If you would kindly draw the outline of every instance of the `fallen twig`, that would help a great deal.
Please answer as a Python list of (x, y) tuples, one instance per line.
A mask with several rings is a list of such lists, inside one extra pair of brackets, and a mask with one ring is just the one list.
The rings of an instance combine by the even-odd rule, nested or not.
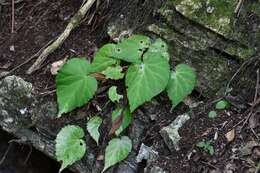
[(5, 152), (3, 156), (0, 161), (0, 165), (2, 165), (4, 162), (6, 158), (6, 157), (8, 154), (12, 146), (12, 143), (8, 145), (8, 147)]
[(11, 74), (24, 65), (30, 62), (30, 61), (38, 56), (39, 56), (40, 52), (50, 44), (53, 40), (50, 41), (42, 48), (35, 54), (33, 55), (28, 59), (22, 63), (15, 67), (9, 71), (7, 72), (2, 75), (0, 73), (0, 80), (7, 76)]
[(79, 24), (86, 14), (87, 12), (95, 2), (97, 0), (89, 0), (83, 4), (78, 11), (70, 20), (63, 33), (50, 45), (45, 49), (42, 52), (38, 58), (32, 66), (28, 69), (26, 73), (28, 74), (32, 74), (34, 71), (38, 70), (42, 63), (45, 61), (49, 54), (50, 54), (56, 50), (68, 37), (73, 29), (75, 29)]
[(11, 29), (11, 33), (14, 33), (14, 24), (15, 16), (14, 18), (15, 14), (15, 6), (14, 8), (15, 3), (14, 0), (12, 0), (12, 16)]
[(238, 2), (234, 12), (237, 16), (239, 16), (239, 12), (243, 3), (244, 0), (239, 0), (239, 2)]

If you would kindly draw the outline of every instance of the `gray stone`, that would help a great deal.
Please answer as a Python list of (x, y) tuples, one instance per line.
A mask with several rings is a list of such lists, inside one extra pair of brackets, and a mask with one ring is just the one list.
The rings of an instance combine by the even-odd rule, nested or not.
[(151, 168), (149, 172), (146, 173), (168, 173), (161, 168), (157, 166), (155, 166)]
[(152, 148), (147, 146), (142, 143), (140, 148), (139, 151), (139, 152), (136, 158), (137, 163), (139, 163), (143, 161), (144, 160), (150, 160), (148, 161), (154, 160), (154, 158), (158, 157), (158, 152), (154, 151)]
[[(128, 155), (127, 159), (119, 163), (117, 170), (116, 169), (115, 173), (136, 173), (137, 171), (137, 164), (135, 160), (135, 158), (136, 152), (132, 150), (130, 154)], [(114, 171), (112, 172), (114, 173)]]
[(1, 80), (0, 83), (0, 124), (4, 130), (11, 132), (14, 131), (20, 128), (20, 127), (27, 126), (31, 124), (31, 108), (33, 105), (34, 99), (32, 95), (33, 88), (31, 83), (25, 81), (21, 78), (16, 76), (8, 76)]
[(169, 149), (173, 152), (176, 150), (176, 151), (180, 150), (179, 146), (179, 142), (181, 138), (181, 136), (179, 134), (178, 130), (183, 126), (186, 121), (190, 119), (190, 116), (187, 114), (182, 114), (184, 115), (179, 115), (171, 124), (167, 126), (162, 128), (160, 131), (160, 133)]

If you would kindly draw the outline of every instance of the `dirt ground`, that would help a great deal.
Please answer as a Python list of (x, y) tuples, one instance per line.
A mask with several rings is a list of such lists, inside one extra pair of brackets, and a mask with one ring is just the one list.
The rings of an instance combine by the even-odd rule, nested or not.
[[(182, 104), (178, 106), (176, 112), (170, 113), (170, 102), (162, 95), (157, 98), (164, 106), (165, 112), (158, 117), (156, 121), (151, 121), (146, 127), (143, 142), (147, 145), (156, 145), (159, 152), (160, 158), (152, 164), (158, 166), (171, 173), (182, 173), (199, 172), (204, 173), (208, 172), (213, 173), (223, 172), (228, 173), (255, 173), (259, 172), (260, 162), (260, 148), (259, 137), (260, 139), (259, 118), (260, 112), (259, 108), (260, 104), (254, 100), (255, 90), (248, 93), (248, 101), (234, 101), (234, 98), (226, 98), (231, 101), (231, 105), (227, 110), (217, 111), (217, 117), (213, 119), (208, 118), (208, 112), (214, 110), (215, 104), (220, 98), (219, 97), (207, 99), (194, 92), (193, 97), (203, 103), (193, 110)], [(6, 1), (2, 6), (0, 1), (0, 72), (9, 71), (24, 62), (50, 41), (56, 37), (61, 33), (68, 22), (69, 18), (75, 13), (82, 3), (77, 0), (27, 0), (15, 1), (15, 10), (14, 33), (11, 33), (11, 17), (12, 11), (10, 1)], [(75, 30), (72, 34), (58, 50), (51, 54), (39, 70), (32, 75), (28, 75), (24, 72), (31, 66), (35, 59), (32, 60), (16, 70), (13, 74), (17, 75), (32, 83), (36, 89), (35, 93), (42, 99), (56, 99), (54, 77), (50, 72), (50, 64), (56, 61), (67, 57), (80, 56), (92, 56), (94, 51), (103, 44), (110, 41), (106, 31), (106, 25), (112, 15), (110, 9), (115, 6), (116, 2), (103, 2), (102, 7), (96, 13), (92, 21), (88, 25), (88, 20), (84, 21), (79, 28)], [(168, 124), (175, 119), (177, 115), (187, 111), (191, 112), (191, 118), (180, 131), (181, 141), (181, 149), (177, 152), (172, 152), (168, 149), (159, 133), (159, 129)], [(3, 173), (15, 172), (19, 173), (26, 172), (38, 173), (43, 172), (57, 172), (57, 165), (53, 163), (43, 170), (38, 169), (39, 165), (32, 158), (23, 172), (19, 167), (20, 171), (3, 169), (0, 163), (0, 172)], [(203, 150), (196, 147), (197, 143), (204, 140), (211, 140), (215, 151), (213, 157)], [(1, 141), (0, 145), (1, 157), (8, 142), (11, 138), (4, 135), (0, 137)], [(21, 159), (27, 155), (25, 153), (20, 156), (21, 150), (17, 149), (13, 154), (6, 156), (12, 159)], [(235, 130), (235, 135), (234, 140), (228, 142), (225, 135), (231, 130)], [(250, 113), (254, 117), (251, 122), (245, 120)], [(139, 172), (144, 172), (144, 165), (140, 164)], [(46, 158), (41, 156), (38, 160), (46, 160)], [(259, 93), (257, 93), (255, 98), (259, 99)], [(89, 14), (96, 10), (93, 8)], [(254, 128), (250, 127), (254, 122)], [(36, 154), (38, 158), (41, 154)], [(11, 162), (7, 164), (15, 164)]]

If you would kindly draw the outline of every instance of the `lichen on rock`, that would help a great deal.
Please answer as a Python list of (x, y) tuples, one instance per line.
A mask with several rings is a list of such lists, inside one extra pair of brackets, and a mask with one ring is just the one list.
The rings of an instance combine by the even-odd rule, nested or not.
[(169, 126), (163, 127), (160, 131), (161, 136), (163, 137), (164, 141), (168, 147), (172, 152), (180, 150), (179, 143), (181, 137), (178, 131), (184, 124), (184, 123), (190, 119), (190, 116), (187, 114), (182, 114), (184, 115), (179, 115)]
[(31, 106), (34, 100), (33, 96), (32, 95), (33, 88), (31, 83), (25, 81), (21, 78), (16, 76), (7, 76), (7, 77), (1, 80), (0, 83), (0, 124), (5, 130), (10, 131), (14, 131), (18, 129), (23, 126), (29, 125), (31, 122), (30, 106)]
[(197, 22), (207, 27), (220, 34), (225, 36), (229, 36), (231, 34), (232, 30), (231, 26), (232, 22), (234, 19), (234, 9), (235, 11), (237, 1), (235, 0), (201, 0), (171, 0), (171, 2), (173, 2), (175, 6), (177, 11), (178, 11), (188, 18)]

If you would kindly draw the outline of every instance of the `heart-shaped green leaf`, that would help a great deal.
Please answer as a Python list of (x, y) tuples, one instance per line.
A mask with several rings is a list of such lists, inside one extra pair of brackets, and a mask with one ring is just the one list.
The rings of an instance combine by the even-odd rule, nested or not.
[(106, 148), (105, 153), (105, 164), (104, 168), (102, 172), (103, 172), (109, 168), (110, 167), (123, 160), (127, 157), (130, 152), (132, 148), (132, 143), (128, 136), (124, 136), (120, 138), (115, 138), (111, 140)]
[[(124, 109), (120, 108), (115, 109), (112, 113), (112, 123), (113, 123), (119, 118), (122, 114), (123, 117), (122, 121), (119, 127), (115, 132), (115, 133), (118, 137), (121, 133), (122, 132), (131, 124), (132, 120), (132, 116), (130, 112), (129, 107), (128, 107)], [(124, 111), (123, 114), (122, 113), (122, 111)]]
[(133, 112), (136, 108), (142, 104), (147, 101), (150, 101), (153, 97), (157, 95), (165, 89), (167, 85), (169, 80), (170, 68), (167, 60), (160, 55), (161, 54), (150, 52), (146, 52), (148, 53), (145, 53), (143, 58), (143, 62), (139, 64), (134, 64), (130, 66), (127, 72), (126, 77), (127, 94), (130, 106), (130, 111)]
[(126, 39), (116, 45), (114, 51), (112, 52), (112, 56), (117, 59), (123, 60), (128, 62), (137, 63), (141, 62), (141, 57), (145, 49), (149, 47), (150, 43), (151, 43), (150, 38), (142, 35), (133, 35)]
[(194, 88), (196, 84), (196, 75), (192, 68), (187, 65), (183, 64), (179, 64), (178, 66), (177, 64), (175, 71), (172, 71), (171, 75), (167, 88), (167, 92), (170, 99), (171, 99), (173, 108), (179, 104), (183, 99), (191, 93)]
[(112, 86), (111, 88), (110, 86), (108, 93), (109, 99), (113, 102), (119, 102), (120, 99), (124, 97), (123, 96), (118, 94), (117, 91), (117, 87), (116, 86)]
[(166, 60), (167, 58), (167, 61), (169, 61), (169, 57), (168, 48), (167, 44), (161, 39), (156, 39), (155, 42), (152, 43), (149, 47), (148, 52), (160, 53)]
[(103, 71), (107, 69), (107, 67), (111, 66), (117, 63), (118, 60), (111, 58), (112, 53), (115, 49), (116, 44), (106, 44), (98, 50), (95, 54), (94, 59), (91, 65), (92, 67), (92, 72), (99, 72)]
[(84, 133), (83, 129), (77, 126), (71, 125), (69, 125), (65, 127), (61, 129), (61, 130), (58, 134), (55, 141), (56, 143), (55, 147), (56, 151), (56, 156), (58, 161), (62, 161), (62, 165), (59, 171), (60, 172), (68, 166), (81, 159), (84, 155), (86, 151), (86, 146), (85, 141), (81, 139), (84, 137)]
[(102, 120), (99, 116), (95, 116), (93, 117), (88, 121), (87, 125), (87, 129), (91, 137), (96, 141), (96, 142), (98, 146), (98, 143), (100, 135), (99, 130), (98, 130), (101, 124), (102, 124)]
[(90, 100), (93, 96), (97, 88), (97, 82), (95, 78), (87, 75), (91, 72), (91, 67), (87, 60), (78, 58), (74, 58), (70, 60), (60, 69), (56, 78), (57, 94), (58, 99), (59, 111), (58, 117), (59, 117), (64, 113), (66, 113), (78, 107), (82, 106)]
[(113, 67), (109, 67), (101, 73), (104, 74), (106, 77), (106, 79), (111, 79), (116, 80), (120, 79), (124, 77), (124, 73), (122, 73), (122, 67), (118, 65), (118, 66)]

